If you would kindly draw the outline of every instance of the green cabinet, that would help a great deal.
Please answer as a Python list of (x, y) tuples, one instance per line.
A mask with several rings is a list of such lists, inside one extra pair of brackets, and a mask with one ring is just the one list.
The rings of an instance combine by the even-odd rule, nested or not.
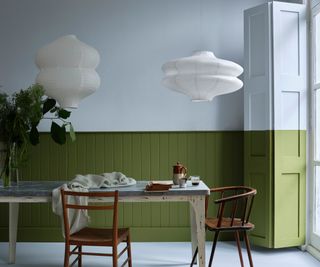
[(306, 9), (304, 5), (279, 2), (271, 2), (249, 9), (244, 12), (245, 61), (244, 68), (244, 178), (246, 184), (256, 188), (258, 192), (252, 212), (252, 220), (256, 226), (251, 235), (251, 240), (254, 244), (266, 247), (275, 248), (303, 245), (305, 241), (306, 179), (306, 126), (307, 122), (306, 111), (307, 94), (306, 69)]

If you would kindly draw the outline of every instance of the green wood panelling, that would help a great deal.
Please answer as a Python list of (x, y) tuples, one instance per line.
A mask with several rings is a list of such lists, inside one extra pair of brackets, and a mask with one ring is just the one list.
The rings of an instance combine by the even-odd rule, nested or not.
[(258, 193), (255, 199), (251, 220), (255, 223), (255, 228), (251, 233), (251, 239), (254, 244), (274, 248), (303, 245), (305, 240), (305, 223), (306, 217), (305, 213), (306, 197), (306, 131), (291, 130), (291, 131), (278, 130), (276, 131), (257, 131), (245, 132), (244, 139), (245, 183), (253, 187), (257, 188)]
[[(210, 186), (239, 185), (243, 184), (243, 132), (128, 132), (100, 133), (77, 133), (77, 142), (59, 146), (52, 142), (48, 134), (41, 134), (40, 145), (30, 148), (30, 159), (22, 172), (22, 180), (71, 180), (76, 174), (99, 173), (105, 172), (120, 171), (135, 179), (166, 180), (171, 179), (173, 166), (178, 160), (188, 167), (188, 175), (199, 175)], [(189, 206), (185, 203), (121, 203), (119, 211), (119, 222), (121, 226), (131, 226), (133, 241), (183, 241), (190, 240), (189, 217)], [(54, 241), (61, 240), (60, 219), (51, 212), (51, 204), (23, 204), (20, 209), (18, 241)], [(8, 210), (7, 205), (0, 204), (0, 241), (7, 241)], [(110, 214), (92, 214), (92, 220), (96, 226), (111, 226)]]

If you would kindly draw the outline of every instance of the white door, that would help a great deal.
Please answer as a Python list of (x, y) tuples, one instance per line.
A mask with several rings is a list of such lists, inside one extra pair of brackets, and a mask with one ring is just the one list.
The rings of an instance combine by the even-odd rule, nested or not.
[(311, 214), (312, 216), (310, 228), (310, 241), (312, 246), (320, 250), (320, 4), (319, 4), (312, 8), (312, 49), (311, 53), (312, 69), (311, 85), (312, 87), (312, 113), (313, 117), (312, 126), (312, 135), (313, 147), (311, 148), (312, 170), (311, 194), (312, 194), (312, 210)]

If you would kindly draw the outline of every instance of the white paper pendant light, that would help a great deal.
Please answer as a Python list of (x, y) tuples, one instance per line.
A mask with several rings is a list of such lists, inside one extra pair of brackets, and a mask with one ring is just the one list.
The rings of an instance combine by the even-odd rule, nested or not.
[(167, 87), (173, 90), (187, 95), (191, 97), (192, 101), (211, 101), (216, 96), (233, 92), (241, 88), (243, 84), (241, 80), (237, 78), (243, 71), (243, 68), (239, 65), (233, 62), (217, 58), (215, 56), (212, 52), (206, 51), (200, 51), (202, 52), (197, 52), (192, 56), (173, 60), (166, 63), (161, 67), (165, 75), (163, 79), (163, 84)]
[(66, 108), (77, 108), (80, 101), (85, 97), (95, 92), (100, 85), (100, 78), (95, 69), (98, 66), (100, 59), (98, 52), (92, 47), (80, 41), (73, 35), (66, 35), (41, 48), (36, 55), (36, 64), (40, 70), (40, 71), (36, 79), (36, 82), (44, 86), (45, 94), (57, 100), (61, 107)]

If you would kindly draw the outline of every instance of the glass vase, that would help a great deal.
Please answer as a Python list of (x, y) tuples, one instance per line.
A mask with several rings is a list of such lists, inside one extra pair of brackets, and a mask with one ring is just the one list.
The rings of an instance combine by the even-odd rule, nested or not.
[(7, 156), (7, 150), (8, 152), (7, 146), (4, 142), (0, 142), (0, 177), (2, 180), (3, 184), (5, 183), (5, 179), (4, 177), (5, 173), (5, 169)]
[(5, 187), (14, 186), (18, 186), (19, 182), (19, 178), (18, 159), (18, 147), (16, 143), (11, 143), (6, 152), (6, 155), (3, 163), (3, 167), (1, 173), (1, 177), (3, 181), (3, 186)]

